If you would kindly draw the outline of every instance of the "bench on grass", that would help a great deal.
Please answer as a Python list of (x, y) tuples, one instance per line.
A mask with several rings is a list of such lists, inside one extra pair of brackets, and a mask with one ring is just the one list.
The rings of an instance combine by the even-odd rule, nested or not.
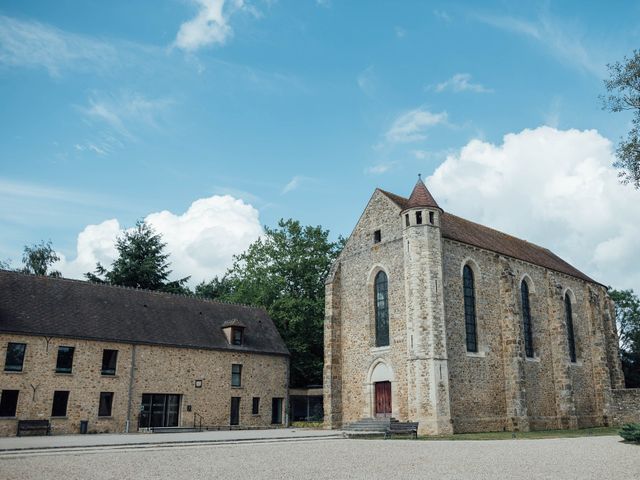
[(50, 424), (49, 420), (19, 420), (18, 423), (17, 436), (21, 436), (21, 434), (25, 432), (29, 433), (36, 432), (43, 432), (43, 434), (48, 435), (50, 434)]
[(385, 439), (390, 437), (394, 434), (403, 434), (412, 435), (414, 439), (417, 439), (418, 422), (407, 422), (391, 421), (388, 428), (386, 429), (384, 437)]

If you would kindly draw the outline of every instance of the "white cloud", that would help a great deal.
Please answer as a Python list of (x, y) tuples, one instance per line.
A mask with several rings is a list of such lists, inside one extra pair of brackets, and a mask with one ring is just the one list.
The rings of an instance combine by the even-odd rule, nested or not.
[(370, 167), (366, 168), (365, 171), (366, 173), (375, 174), (377, 175), (385, 173), (391, 169), (392, 168), (393, 168), (396, 163), (397, 162), (391, 162), (387, 163), (379, 163)]
[(438, 19), (448, 23), (452, 20), (450, 16), (446, 11), (434, 9), (436, 10), (433, 10), (434, 17), (435, 15)]
[[(202, 281), (224, 273), (231, 264), (232, 256), (242, 252), (263, 233), (258, 211), (251, 205), (227, 195), (209, 197), (194, 201), (185, 213), (180, 214), (164, 211), (149, 214), (145, 219), (160, 234), (166, 243), (174, 279), (191, 275), (190, 285), (194, 285)], [(67, 277), (80, 278), (88, 271), (93, 271), (97, 261), (108, 267), (116, 257), (114, 242), (124, 231), (117, 219), (111, 219), (96, 225), (89, 225), (78, 235), (75, 259), (69, 260), (63, 256), (57, 267)]]
[(395, 33), (398, 39), (399, 38), (403, 38), (405, 37), (407, 32), (404, 28), (397, 26), (395, 28)]
[(509, 16), (485, 14), (475, 15), (477, 20), (488, 25), (533, 39), (544, 47), (554, 56), (564, 63), (572, 65), (582, 70), (601, 77), (605, 74), (608, 55), (600, 46), (592, 44), (587, 46), (585, 42), (586, 34), (569, 25), (563, 24), (544, 12), (534, 22)]
[(175, 46), (188, 52), (193, 52), (203, 47), (215, 45), (224, 45), (233, 34), (233, 30), (229, 23), (230, 18), (237, 12), (243, 10), (251, 12), (255, 16), (259, 15), (256, 10), (246, 5), (243, 0), (233, 0), (229, 1), (223, 0), (194, 0), (199, 9), (195, 17), (181, 24), (174, 43)]
[(362, 92), (370, 96), (375, 92), (376, 86), (376, 78), (374, 68), (373, 66), (369, 66), (357, 75), (357, 83)]
[(51, 26), (34, 21), (25, 21), (0, 15), (0, 65), (12, 67), (45, 68), (51, 76), (60, 76), (63, 70), (70, 69), (78, 71), (107, 71), (117, 60), (117, 52), (114, 46), (102, 41), (86, 36), (66, 32)]
[(385, 135), (386, 139), (390, 142), (395, 143), (405, 143), (418, 141), (426, 138), (426, 130), (431, 127), (447, 122), (447, 112), (433, 113), (422, 108), (418, 108), (402, 114), (394, 120), (392, 125)]
[(467, 73), (457, 73), (447, 80), (435, 86), (435, 92), (442, 92), (446, 90), (450, 90), (456, 93), (465, 91), (469, 91), (479, 93), (489, 93), (494, 90), (489, 89), (478, 83), (471, 83), (471, 75)]
[(640, 192), (619, 184), (616, 171), (611, 165), (614, 161), (611, 142), (594, 130), (559, 130), (547, 126), (505, 135), (501, 145), (473, 139), (457, 153), (449, 156), (427, 181), (431, 191), (445, 210), (498, 229), (548, 248), (598, 281), (619, 288), (633, 288), (640, 292), (640, 260), (636, 253), (640, 233)]
[(316, 0), (316, 5), (322, 7), (326, 8), (330, 8), (332, 5), (332, 4), (331, 0)]

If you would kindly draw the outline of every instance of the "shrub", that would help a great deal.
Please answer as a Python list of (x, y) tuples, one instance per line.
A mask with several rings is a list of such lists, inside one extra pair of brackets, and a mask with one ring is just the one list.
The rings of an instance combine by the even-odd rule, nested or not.
[(619, 433), (624, 440), (629, 442), (640, 443), (640, 423), (631, 423), (623, 426)]

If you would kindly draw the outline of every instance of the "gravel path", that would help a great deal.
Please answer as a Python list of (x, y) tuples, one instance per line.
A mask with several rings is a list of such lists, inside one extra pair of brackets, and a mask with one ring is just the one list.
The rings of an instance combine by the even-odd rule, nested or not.
[(470, 479), (617, 479), (640, 479), (640, 446), (621, 444), (619, 437), (587, 437), (569, 439), (478, 441), (330, 440), (299, 440), (286, 442), (274, 441), (269, 443), (192, 446), (130, 447), (117, 451), (36, 455), (0, 460), (0, 477), (4, 479), (163, 479), (249, 479), (258, 478), (281, 479)]

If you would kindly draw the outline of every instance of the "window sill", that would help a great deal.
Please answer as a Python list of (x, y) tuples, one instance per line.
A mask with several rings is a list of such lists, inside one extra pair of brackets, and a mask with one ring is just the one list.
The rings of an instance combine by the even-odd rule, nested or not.
[(55, 376), (56, 375), (63, 376), (73, 376), (73, 372), (62, 372), (54, 371)]
[(0, 421), (3, 420), (16, 420), (17, 418), (17, 416), (13, 415), (15, 416), (0, 416)]
[(262, 415), (258, 414), (252, 414), (252, 417), (259, 417)]
[(568, 363), (570, 367), (582, 367), (583, 365), (583, 361), (578, 359), (576, 362), (571, 362), (571, 361)]
[(51, 416), (50, 419), (53, 420), (66, 420), (69, 418), (66, 415), (64, 416)]
[(235, 390), (243, 390), (244, 388), (244, 386), (233, 386), (232, 384), (231, 388)]
[(383, 353), (389, 352), (391, 348), (390, 345), (388, 346), (372, 347), (371, 346), (370, 351), (372, 354)]
[(23, 370), (4, 370), (3, 373), (8, 374), (23, 374), (26, 372)]
[(118, 376), (119, 375), (113, 374), (107, 374), (101, 373), (101, 377), (106, 378), (117, 378)]
[(466, 354), (467, 357), (474, 358), (485, 358), (486, 356), (486, 352), (482, 351), (476, 352), (471, 352), (467, 351)]
[(110, 416), (97, 416), (98, 420), (114, 420), (114, 418), (111, 414)]
[(525, 360), (528, 362), (536, 363), (540, 363), (541, 360), (540, 357), (536, 356), (532, 357), (525, 357)]

